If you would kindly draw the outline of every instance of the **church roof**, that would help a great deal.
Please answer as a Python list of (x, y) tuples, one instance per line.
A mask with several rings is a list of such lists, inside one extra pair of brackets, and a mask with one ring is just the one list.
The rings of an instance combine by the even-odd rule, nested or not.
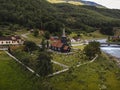
[(59, 48), (63, 46), (63, 42), (62, 44), (61, 40), (57, 40), (57, 41), (52, 43), (52, 46), (57, 47)]
[(58, 43), (56, 47), (61, 48), (63, 45), (63, 43)]
[(63, 31), (62, 37), (66, 37), (65, 30), (64, 28)]
[(65, 46), (64, 49), (64, 50), (68, 50), (69, 46)]

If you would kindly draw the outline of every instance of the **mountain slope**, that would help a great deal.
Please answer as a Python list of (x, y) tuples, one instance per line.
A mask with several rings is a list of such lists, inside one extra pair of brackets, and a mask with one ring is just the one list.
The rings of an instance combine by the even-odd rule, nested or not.
[[(59, 30), (61, 30), (63, 24), (70, 30), (80, 30), (89, 32), (94, 30), (96, 27), (99, 28), (104, 25), (116, 27), (116, 26), (120, 26), (120, 14), (119, 16), (120, 10), (115, 10), (117, 11), (102, 8), (100, 9), (96, 8), (96, 7), (78, 6), (73, 5), (65, 3), (66, 4), (53, 4), (49, 3), (45, 0), (0, 0), (0, 27), (4, 25), (10, 26), (11, 28), (11, 24), (13, 25), (17, 24), (17, 26), (21, 26), (29, 28), (37, 28), (49, 30), (53, 30), (57, 32), (59, 32)], [(93, 8), (95, 9), (92, 9)]]

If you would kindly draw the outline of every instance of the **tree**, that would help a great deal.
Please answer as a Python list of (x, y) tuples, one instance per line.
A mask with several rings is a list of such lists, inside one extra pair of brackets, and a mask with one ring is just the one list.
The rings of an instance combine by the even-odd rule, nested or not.
[(52, 58), (48, 53), (44, 52), (40, 52), (39, 57), (38, 55), (36, 67), (37, 71), (40, 75), (44, 77), (52, 73), (53, 72), (53, 68), (51, 60)]
[(100, 30), (101, 33), (107, 35), (114, 35), (114, 32), (113, 27), (109, 26), (102, 26)]
[(0, 36), (3, 36), (3, 34), (1, 30), (0, 32)]
[(9, 29), (13, 31), (15, 31), (19, 29), (19, 25), (17, 24), (10, 24)]
[(10, 46), (8, 48), (8, 52), (12, 54)]
[(48, 40), (50, 38), (50, 34), (47, 30), (44, 35), (44, 37)]
[(89, 59), (93, 59), (91, 58), (95, 57), (96, 54), (100, 54), (101, 52), (100, 47), (100, 43), (98, 42), (93, 41), (95, 42), (90, 42), (84, 49), (85, 54), (88, 58), (89, 56)]
[(34, 42), (30, 41), (25, 41), (24, 44), (25, 45), (24, 49), (26, 52), (30, 52), (30, 53), (38, 48), (37, 47), (37, 46)]
[(49, 31), (50, 33), (59, 32), (61, 31), (62, 26), (63, 26), (61, 22), (55, 21), (50, 21), (52, 22), (47, 22), (45, 25), (45, 29)]
[(47, 30), (47, 32), (45, 32), (44, 36), (46, 40), (47, 38), (47, 48), (49, 48), (49, 43), (48, 39), (50, 38), (50, 34)]
[(41, 42), (42, 47), (41, 51), (45, 51), (45, 47), (46, 45), (44, 37)]
[(34, 36), (37, 37), (39, 35), (39, 31), (37, 30), (34, 31)]

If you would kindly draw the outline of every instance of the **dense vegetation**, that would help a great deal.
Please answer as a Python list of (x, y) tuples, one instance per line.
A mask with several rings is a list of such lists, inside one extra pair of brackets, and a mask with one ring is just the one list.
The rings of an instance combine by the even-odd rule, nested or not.
[[(23, 63), (28, 66), (34, 70), (38, 73), (39, 73), (40, 76), (44, 77), (52, 73), (53, 73), (53, 63), (51, 61), (52, 58), (50, 53), (46, 52), (41, 52), (41, 50), (39, 50), (36, 45), (36, 44), (31, 41), (26, 41), (24, 45), (25, 46), (17, 47), (12, 47), (11, 45), (9, 52), (10, 53), (13, 55)], [(36, 48), (37, 48), (38, 49), (37, 51)]]
[(9, 26), (8, 29), (15, 30), (19, 29), (19, 27), (26, 27), (29, 29), (34, 28), (45, 29), (51, 32), (56, 32), (60, 31), (63, 27), (63, 25), (64, 23), (68, 31), (74, 30), (79, 30), (89, 32), (93, 31), (97, 28), (101, 28), (101, 26), (106, 26), (106, 27), (110, 25), (113, 27), (117, 27), (120, 26), (120, 10), (113, 10), (102, 8), (91, 7), (85, 6), (76, 6), (68, 4), (51, 4), (49, 3), (45, 0), (0, 0), (0, 27)]
[(100, 44), (101, 43), (97, 42), (93, 41), (95, 42), (90, 42), (89, 44), (85, 46), (84, 51), (85, 55), (88, 57), (90, 58), (88, 59), (93, 59), (91, 58), (95, 57), (96, 53), (97, 54), (99, 55), (101, 52), (100, 48)]

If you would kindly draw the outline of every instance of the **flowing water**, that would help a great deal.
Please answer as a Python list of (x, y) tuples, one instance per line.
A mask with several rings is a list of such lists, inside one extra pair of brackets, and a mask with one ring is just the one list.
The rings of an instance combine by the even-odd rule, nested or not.
[[(101, 47), (101, 50), (106, 53), (116, 57), (119, 58), (120, 58), (120, 45), (115, 45), (119, 47), (109, 46), (105, 47)], [(106, 42), (106, 39), (102, 39), (100, 40), (96, 40), (101, 43)]]

